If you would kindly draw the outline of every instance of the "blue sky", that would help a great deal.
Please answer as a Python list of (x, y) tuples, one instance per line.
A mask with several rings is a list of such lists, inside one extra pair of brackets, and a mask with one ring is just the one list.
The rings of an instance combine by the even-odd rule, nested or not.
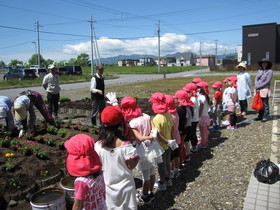
[(236, 46), (242, 44), (242, 25), (249, 25), (276, 22), (280, 25), (280, 0), (209, 0), (191, 1), (181, 0), (173, 1), (143, 0), (139, 1), (117, 0), (50, 0), (46, 1), (40, 0), (13, 0), (5, 1), (1, 0), (0, 5), (1, 16), (0, 23), (0, 59), (7, 63), (12, 59), (27, 61), (35, 53), (38, 46), (35, 23), (39, 21), (40, 51), (44, 59), (52, 59), (56, 61), (68, 60), (82, 53), (90, 53), (90, 15), (94, 20), (94, 26), (99, 52), (101, 58), (122, 55), (141, 54), (158, 55), (158, 40), (157, 36), (158, 24), (160, 27), (161, 45), (161, 55), (172, 54), (170, 53), (191, 51), (199, 53), (201, 43), (201, 52), (215, 54), (216, 42), (218, 54), (236, 52)]

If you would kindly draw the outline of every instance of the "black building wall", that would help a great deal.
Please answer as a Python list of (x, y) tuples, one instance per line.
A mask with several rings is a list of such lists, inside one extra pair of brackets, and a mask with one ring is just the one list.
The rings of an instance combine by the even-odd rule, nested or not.
[(276, 38), (276, 59), (275, 63), (279, 63), (280, 65), (280, 26), (278, 23), (276, 33), (277, 33)]
[[(278, 28), (276, 23), (268, 23), (270, 24), (265, 24), (253, 25), (243, 26), (243, 40), (242, 59), (243, 61), (247, 61), (248, 64), (255, 64), (260, 60), (263, 58), (267, 57), (274, 63), (278, 60), (275, 58), (277, 58), (276, 54), (279, 50), (278, 48), (276, 52), (276, 50), (277, 42), (276, 44), (278, 37), (279, 39), (279, 31), (276, 29)], [(251, 55), (251, 63), (249, 58), (248, 54), (249, 52)]]

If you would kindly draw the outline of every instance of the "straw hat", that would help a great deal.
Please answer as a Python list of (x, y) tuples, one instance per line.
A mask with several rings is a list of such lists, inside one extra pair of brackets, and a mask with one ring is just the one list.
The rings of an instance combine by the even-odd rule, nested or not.
[(25, 120), (27, 116), (27, 108), (24, 106), (14, 106), (15, 114), (15, 119), (17, 120), (21, 120), (19, 121), (24, 120)]
[(245, 69), (246, 71), (246, 64), (242, 62), (240, 63), (236, 66), (236, 69), (238, 69), (238, 67), (241, 67)]

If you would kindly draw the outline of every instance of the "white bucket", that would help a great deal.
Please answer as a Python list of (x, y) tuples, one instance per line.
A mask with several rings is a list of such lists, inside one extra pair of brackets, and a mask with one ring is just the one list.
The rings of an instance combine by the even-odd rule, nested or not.
[(60, 186), (62, 187), (66, 194), (66, 202), (72, 204), (73, 204), (75, 197), (74, 195), (75, 191), (74, 185), (75, 177), (73, 177), (67, 176), (69, 177), (64, 177), (60, 182)]
[(30, 203), (32, 207), (32, 210), (40, 210), (44, 209), (49, 210), (65, 210), (66, 206), (65, 197), (65, 193), (62, 189), (58, 188), (46, 188), (48, 189), (41, 190), (37, 192), (31, 196)]

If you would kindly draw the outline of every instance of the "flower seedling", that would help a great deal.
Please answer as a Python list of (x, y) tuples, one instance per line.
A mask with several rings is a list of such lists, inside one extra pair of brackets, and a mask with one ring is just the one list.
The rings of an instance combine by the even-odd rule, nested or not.
[(32, 133), (26, 133), (24, 136), (25, 138), (29, 140), (33, 140), (34, 136), (34, 134)]
[(6, 169), (6, 171), (8, 171), (14, 169), (15, 166), (14, 163), (13, 164), (15, 154), (13, 153), (6, 153), (5, 156), (7, 159), (7, 161), (5, 165)]
[(22, 141), (21, 144), (16, 145), (18, 152), (19, 150), (22, 154), (26, 155), (30, 155), (33, 154), (34, 149), (37, 143), (32, 141), (24, 140), (26, 141)]
[(34, 136), (34, 140), (38, 142), (44, 143), (44, 136), (43, 135), (39, 135), (35, 137)]
[(41, 159), (45, 159), (46, 157), (46, 151), (42, 150), (39, 148), (37, 148), (35, 152), (36, 156), (40, 158)]
[(50, 146), (53, 146), (54, 145), (54, 141), (56, 140), (53, 139), (45, 138), (45, 143)]
[(7, 137), (1, 138), (0, 139), (0, 145), (3, 147), (9, 147), (10, 146), (11, 138), (6, 136)]
[(56, 143), (56, 144), (59, 148), (59, 149), (63, 150), (66, 148), (64, 146), (65, 140), (63, 140)]
[(20, 175), (15, 176), (17, 177), (12, 177), (9, 181), (9, 185), (15, 188), (21, 188), (21, 184)]
[(60, 137), (65, 137), (67, 133), (67, 130), (62, 128), (58, 130), (58, 134), (62, 136)]
[(46, 129), (47, 132), (50, 133), (56, 133), (56, 127), (54, 126), (48, 126)]
[(47, 170), (40, 170), (40, 175), (41, 177), (45, 177), (48, 176), (49, 171)]

